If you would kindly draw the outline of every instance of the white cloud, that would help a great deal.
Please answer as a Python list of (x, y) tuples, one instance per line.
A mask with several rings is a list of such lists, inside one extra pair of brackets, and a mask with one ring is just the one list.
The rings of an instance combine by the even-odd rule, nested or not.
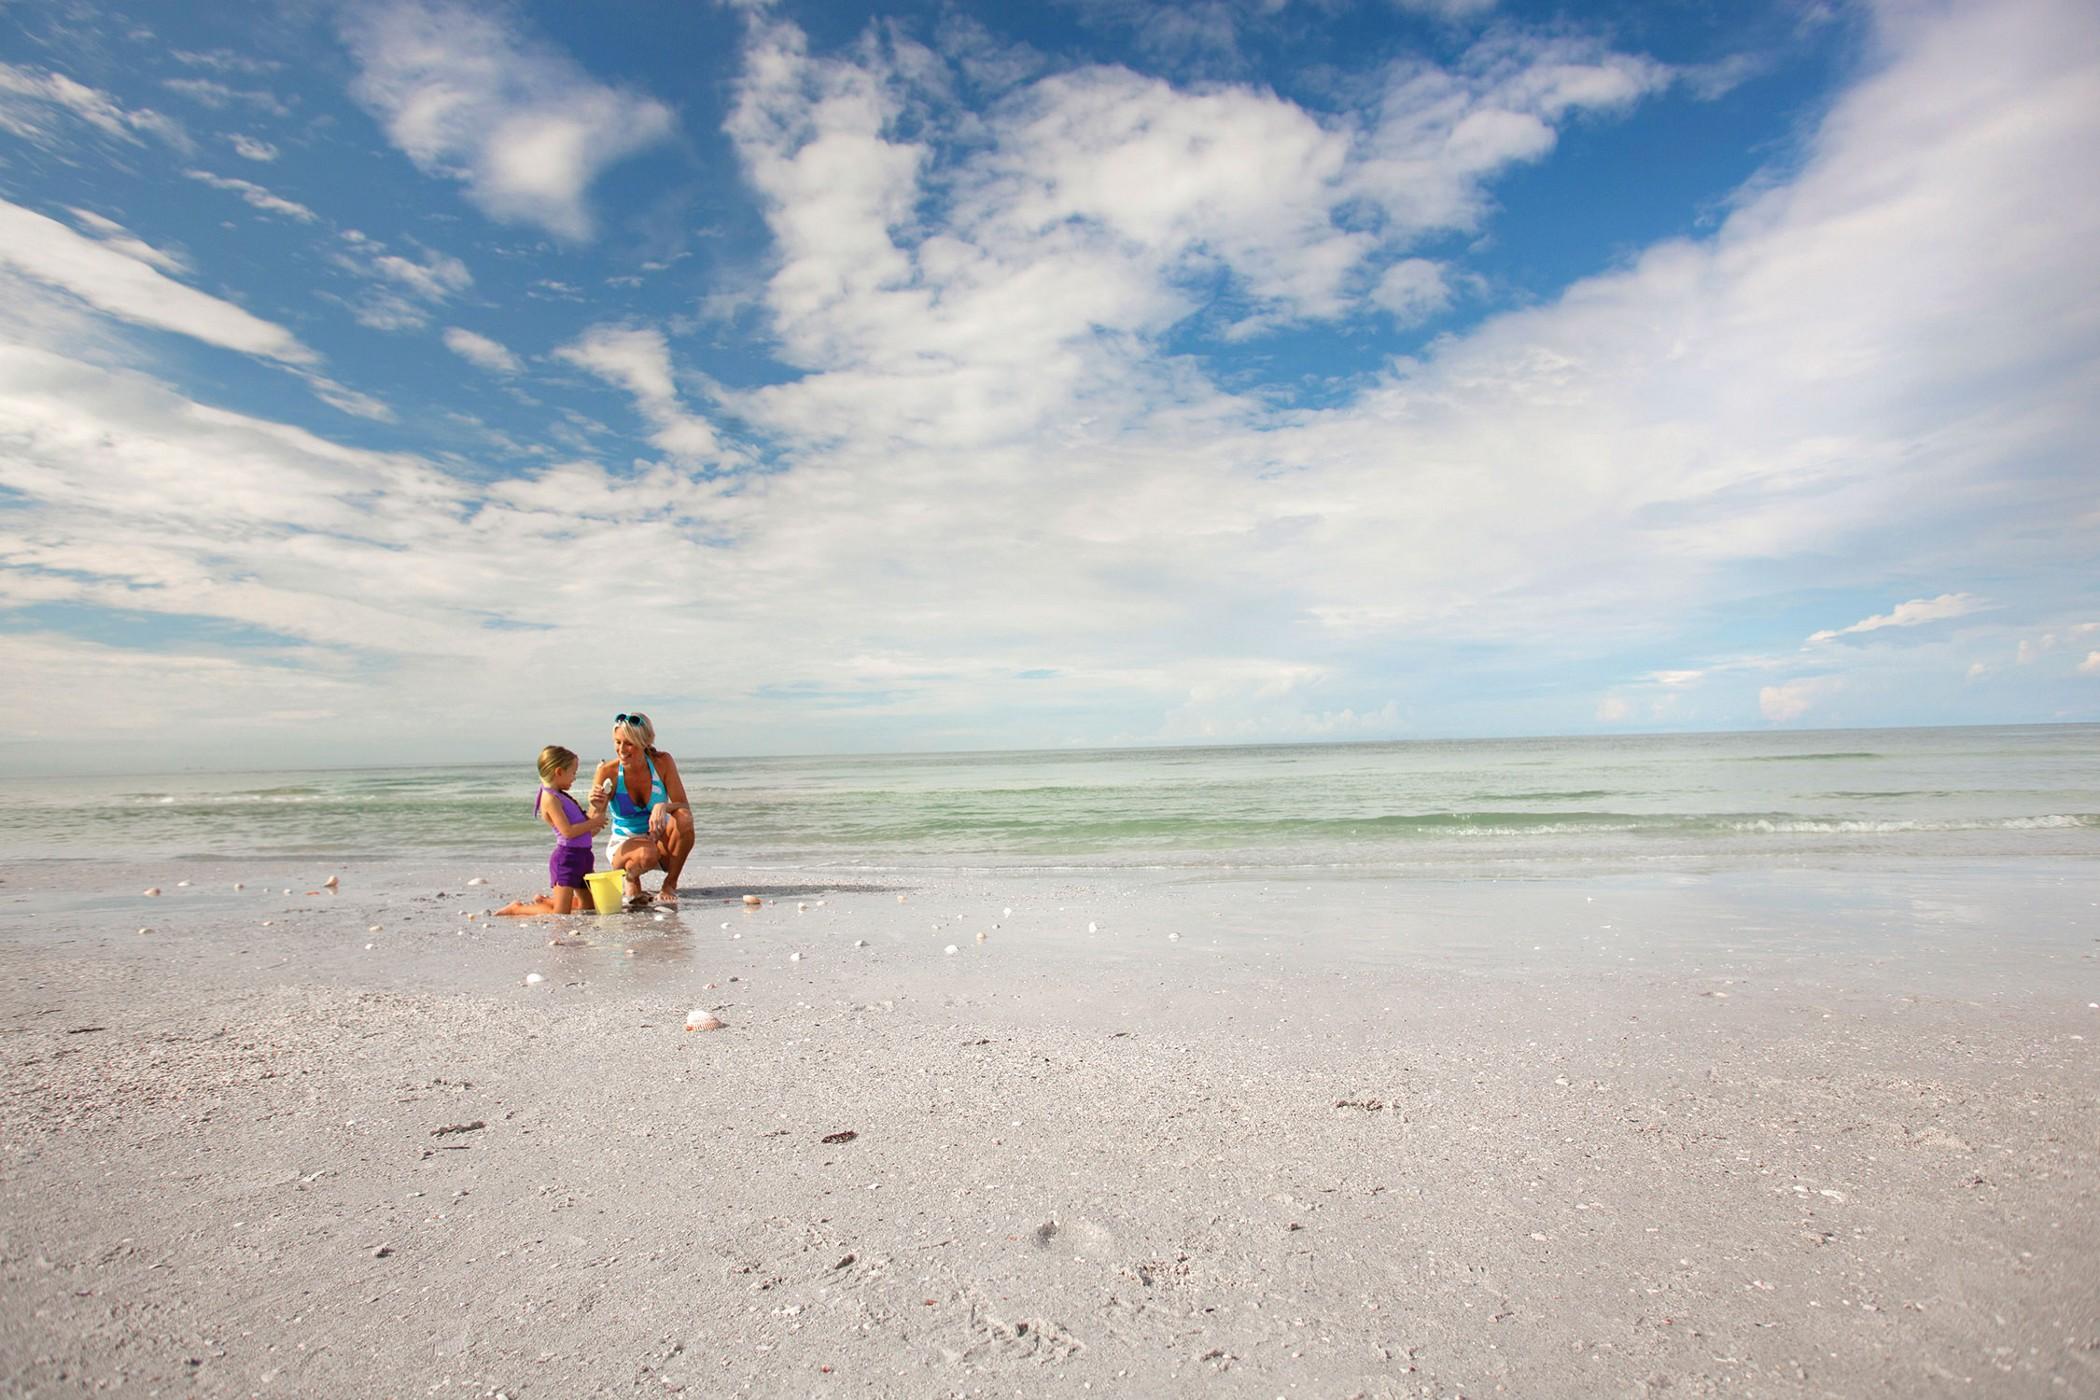
[(1887, 614), (1875, 615), (1840, 629), (1818, 631), (1807, 640), (1812, 644), (1830, 641), (1842, 636), (1865, 633), (1889, 627), (1908, 627), (1968, 615), (1991, 607), (1986, 601), (1968, 593), (1949, 593), (1930, 599), (1915, 599), (1899, 604)]
[(2086, 657), (2076, 668), (2079, 675), (2100, 675), (2100, 651), (2088, 652)]
[(236, 193), (253, 208), (291, 218), (300, 222), (314, 223), (319, 217), (312, 209), (298, 202), (277, 195), (263, 186), (240, 178), (219, 176), (203, 170), (190, 169), (183, 172), (186, 177), (217, 189)]
[(502, 375), (513, 375), (519, 372), (521, 366), (516, 356), (502, 344), (490, 338), (459, 327), (450, 327), (443, 332), (443, 343), (456, 354), (483, 369)]
[(343, 31), (360, 69), (352, 93), (384, 123), (389, 139), (424, 171), (464, 182), (469, 198), (498, 221), (536, 224), (565, 239), (585, 240), (593, 231), (585, 194), (600, 171), (666, 138), (675, 127), (671, 109), (654, 99), (599, 83), (566, 55), (513, 31), (491, 12), (435, 0), (395, 0), (347, 11)]
[(1607, 696), (1599, 701), (1595, 711), (1595, 717), (1600, 723), (1622, 723), (1632, 718), (1633, 708), (1627, 700), (1618, 696)]
[(174, 331), (211, 344), (296, 365), (314, 364), (318, 358), (286, 329), (257, 317), (235, 305), (176, 282), (147, 262), (126, 255), (118, 247), (88, 239), (51, 219), (0, 200), (0, 263), (66, 292), (108, 314), (133, 323)]
[(1426, 320), (1449, 307), (1451, 295), (1442, 266), (1428, 259), (1410, 258), (1393, 265), (1384, 272), (1371, 295), (1372, 302), (1389, 312), (1398, 324), (1406, 327)]
[(681, 461), (706, 461), (723, 456), (723, 445), (713, 427), (702, 417), (689, 413), (680, 403), (673, 376), (668, 343), (660, 330), (606, 325), (593, 328), (577, 341), (556, 349), (555, 356), (629, 392), (653, 427), (651, 441), (670, 456)]
[(150, 109), (128, 109), (109, 94), (55, 72), (42, 72), (0, 62), (0, 129), (40, 145), (50, 145), (59, 138), (59, 116), (69, 117), (128, 144), (139, 144), (141, 131), (183, 150), (191, 145), (178, 123)]
[(237, 89), (216, 80), (193, 78), (163, 79), (163, 86), (207, 108), (221, 110), (236, 104), (251, 106), (262, 112), (276, 116), (290, 116), (291, 108), (271, 92), (260, 90)]
[(1760, 711), (1766, 719), (1774, 723), (1788, 723), (1803, 717), (1820, 702), (1842, 686), (1841, 682), (1830, 677), (1814, 677), (1793, 680), (1778, 685), (1762, 687), (1759, 693)]
[(342, 233), (342, 246), (330, 258), (336, 265), (369, 282), (378, 283), (354, 299), (341, 299), (361, 325), (384, 331), (418, 330), (430, 324), (432, 307), (471, 287), (474, 276), (461, 259), (425, 248), (420, 261), (388, 252), (386, 245), (353, 229)]
[(80, 228), (109, 248), (135, 260), (146, 263), (170, 275), (185, 275), (191, 270), (183, 259), (174, 254), (146, 243), (117, 222), (85, 209), (69, 208), (68, 212)]
[(266, 141), (235, 132), (227, 138), (238, 155), (250, 160), (260, 162), (272, 162), (278, 159), (280, 152), (276, 146)]
[(1390, 0), (1396, 8), (1445, 20), (1461, 20), (1484, 14), (1495, 8), (1497, 0)]

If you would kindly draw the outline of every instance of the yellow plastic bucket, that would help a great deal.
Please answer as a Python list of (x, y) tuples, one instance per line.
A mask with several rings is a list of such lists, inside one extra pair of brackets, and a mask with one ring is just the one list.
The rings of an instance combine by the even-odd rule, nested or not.
[(623, 872), (615, 871), (595, 872), (586, 876), (586, 882), (594, 908), (601, 914), (621, 912), (625, 878)]

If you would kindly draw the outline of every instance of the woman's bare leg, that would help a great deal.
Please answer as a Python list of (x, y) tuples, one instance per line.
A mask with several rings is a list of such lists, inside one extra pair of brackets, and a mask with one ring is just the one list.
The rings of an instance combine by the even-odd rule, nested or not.
[(681, 810), (672, 814), (674, 819), (669, 825), (663, 838), (661, 862), (665, 877), (659, 894), (676, 898), (679, 876), (696, 843), (692, 813), (688, 810)]

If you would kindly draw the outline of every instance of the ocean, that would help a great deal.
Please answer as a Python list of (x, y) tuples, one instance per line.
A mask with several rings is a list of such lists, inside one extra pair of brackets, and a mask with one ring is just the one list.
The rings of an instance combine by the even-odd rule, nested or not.
[[(754, 759), (680, 755), (701, 830), (697, 865), (853, 871), (1267, 867), (1489, 875), (1948, 857), (1976, 860), (2100, 857), (2100, 725), (2072, 725)], [(551, 839), (530, 815), (537, 780), (524, 763), (5, 781), (9, 816), (0, 859), (317, 857), (353, 861), (413, 855), (539, 858)]]

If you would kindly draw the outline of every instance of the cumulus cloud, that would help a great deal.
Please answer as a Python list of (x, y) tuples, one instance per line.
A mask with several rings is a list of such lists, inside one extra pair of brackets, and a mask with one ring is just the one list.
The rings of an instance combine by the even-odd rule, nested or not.
[(1830, 641), (1842, 636), (1866, 633), (1890, 627), (1910, 627), (1972, 614), (1990, 607), (1986, 601), (1968, 593), (1949, 593), (1930, 599), (1915, 599), (1899, 604), (1886, 614), (1872, 616), (1840, 629), (1819, 631), (1808, 637), (1811, 644)]
[(1760, 711), (1766, 719), (1774, 723), (1789, 723), (1806, 715), (1822, 700), (1841, 686), (1841, 682), (1829, 677), (1815, 677), (1794, 680), (1761, 688), (1759, 694)]
[(121, 245), (90, 240), (54, 220), (0, 200), (0, 263), (71, 295), (105, 313), (133, 323), (177, 332), (214, 345), (295, 365), (315, 364), (318, 357), (285, 328), (257, 317), (239, 307), (173, 280), (151, 262), (127, 255)]
[(627, 391), (652, 425), (651, 441), (670, 456), (683, 461), (706, 461), (722, 454), (722, 444), (714, 428), (705, 418), (689, 413), (680, 402), (673, 376), (668, 343), (662, 333), (652, 327), (596, 326), (577, 341), (556, 349), (555, 356)]
[(2100, 675), (2100, 651), (2088, 652), (2086, 657), (2076, 668), (2079, 675)]
[(594, 228), (585, 195), (602, 170), (668, 137), (676, 125), (670, 108), (653, 98), (600, 83), (566, 55), (511, 28), (494, 12), (439, 0), (395, 0), (345, 11), (343, 32), (359, 68), (352, 93), (382, 122), (390, 140), (425, 172), (461, 181), (472, 201), (496, 220), (537, 225), (565, 239), (586, 240)]
[(272, 162), (278, 159), (280, 152), (276, 146), (266, 141), (239, 133), (228, 136), (229, 142), (238, 154), (247, 159), (259, 162)]
[(502, 344), (490, 338), (459, 327), (449, 327), (443, 333), (443, 343), (456, 354), (483, 369), (502, 375), (515, 375), (522, 367), (516, 356)]

